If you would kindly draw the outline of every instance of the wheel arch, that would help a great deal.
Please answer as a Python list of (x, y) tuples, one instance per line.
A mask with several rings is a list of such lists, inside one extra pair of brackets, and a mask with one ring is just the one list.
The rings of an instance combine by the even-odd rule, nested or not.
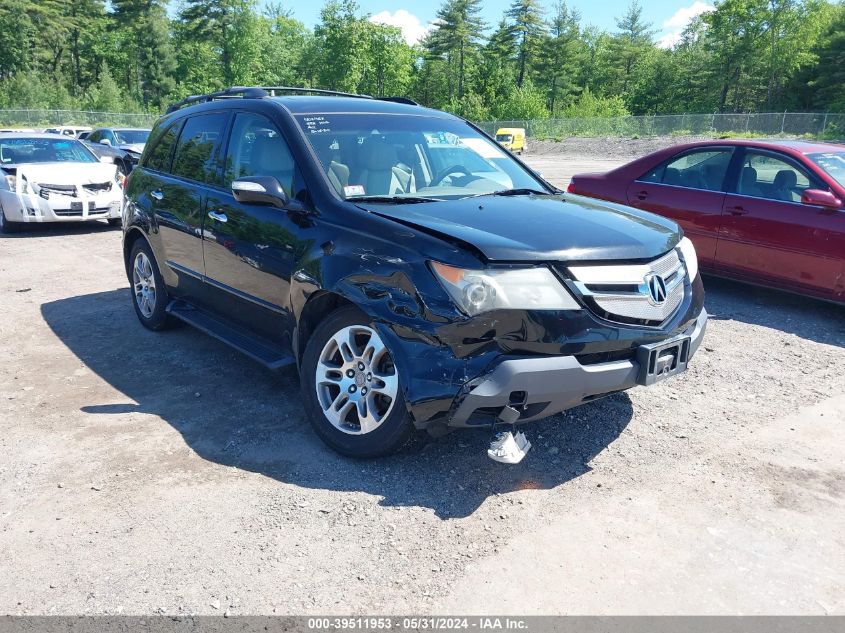
[(128, 229), (124, 237), (123, 244), (123, 251), (124, 267), (128, 278), (131, 264), (129, 260), (131, 251), (135, 243), (140, 239), (146, 240), (149, 244), (149, 241), (144, 233), (140, 228), (133, 226)]
[(302, 308), (297, 320), (294, 350), (297, 364), (299, 366), (306, 346), (313, 333), (322, 321), (326, 319), (331, 313), (343, 306), (352, 306), (361, 309), (357, 304), (341, 294), (330, 290), (317, 290), (308, 297)]

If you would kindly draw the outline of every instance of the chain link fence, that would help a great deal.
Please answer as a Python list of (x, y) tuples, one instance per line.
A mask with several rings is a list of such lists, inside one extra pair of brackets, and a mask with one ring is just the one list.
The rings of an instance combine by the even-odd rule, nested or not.
[(101, 112), (74, 110), (16, 109), (0, 110), (0, 127), (6, 129), (25, 128), (39, 130), (50, 126), (69, 125), (99, 127), (114, 126), (141, 127), (150, 128), (160, 115), (145, 113), (123, 113)]
[(593, 117), (558, 119), (544, 119), (482, 122), (478, 125), (490, 134), (495, 134), (497, 129), (505, 127), (525, 128), (528, 137), (539, 139), (559, 139), (576, 136), (591, 137), (615, 137), (748, 135), (753, 136), (803, 136), (824, 139), (845, 139), (845, 114), (823, 113), (755, 113), (751, 114), (693, 114), (611, 117)]
[[(482, 122), (478, 125), (491, 134), (504, 127), (525, 128), (528, 137), (539, 139), (560, 139), (573, 136), (594, 137), (700, 136), (737, 135), (762, 136), (803, 136), (830, 140), (845, 139), (845, 114), (833, 113), (787, 113), (724, 114), (686, 114), (670, 115), (519, 120)], [(0, 111), (0, 128), (17, 128), (42, 129), (46, 127), (60, 125), (151, 127), (160, 115), (147, 113), (119, 113), (72, 110), (11, 109)]]

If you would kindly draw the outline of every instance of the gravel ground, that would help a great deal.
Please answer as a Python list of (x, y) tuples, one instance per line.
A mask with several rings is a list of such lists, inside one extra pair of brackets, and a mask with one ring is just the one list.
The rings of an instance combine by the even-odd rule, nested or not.
[[(686, 374), (649, 389), (637, 388), (535, 424), (526, 429), (535, 447), (523, 463), (512, 468), (491, 462), (485, 455), (487, 435), (461, 431), (436, 440), (422, 438), (403, 454), (375, 461), (349, 461), (324, 448), (303, 420), (294, 371), (269, 372), (190, 327), (159, 334), (145, 331), (135, 320), (120, 262), (120, 232), (103, 227), (40, 227), (0, 242), (0, 493), (0, 614), (184, 614), (529, 612), (542, 613), (845, 613), (845, 308), (706, 278), (711, 321), (703, 346)], [(584, 167), (561, 156), (570, 172)]]
[(673, 136), (671, 137), (652, 137), (636, 138), (614, 137), (571, 137), (556, 141), (529, 139), (526, 157), (535, 155), (544, 156), (548, 155), (583, 159), (587, 157), (600, 157), (606, 159), (621, 159), (623, 162), (673, 145), (689, 143), (712, 138), (704, 136)]

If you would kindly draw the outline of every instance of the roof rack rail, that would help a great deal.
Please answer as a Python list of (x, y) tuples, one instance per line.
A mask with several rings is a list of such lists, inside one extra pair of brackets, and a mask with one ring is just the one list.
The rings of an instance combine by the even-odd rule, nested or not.
[(217, 99), (240, 97), (245, 98), (260, 98), (268, 96), (267, 92), (261, 88), (253, 87), (235, 86), (216, 92), (200, 95), (192, 95), (184, 99), (169, 106), (166, 112), (168, 114), (188, 105), (211, 101)]
[(397, 103), (418, 106), (421, 105), (416, 101), (407, 97), (397, 96), (388, 96), (384, 97), (379, 97), (378, 100)]
[(281, 86), (263, 86), (262, 89), (269, 93), (269, 96), (277, 96), (276, 92), (286, 92), (307, 93), (329, 95), (368, 99), (373, 99), (371, 95), (352, 93), (325, 89), (301, 87)]
[[(256, 87), (236, 86), (219, 91), (206, 94), (190, 96), (169, 106), (166, 111), (169, 114), (189, 105), (220, 99), (237, 98), (263, 98), (277, 96), (277, 93), (299, 93), (348, 97), (366, 99), (375, 99), (369, 95), (315, 88), (284, 86), (264, 86)], [(419, 106), (418, 102), (406, 97), (397, 96), (379, 97), (378, 100)]]

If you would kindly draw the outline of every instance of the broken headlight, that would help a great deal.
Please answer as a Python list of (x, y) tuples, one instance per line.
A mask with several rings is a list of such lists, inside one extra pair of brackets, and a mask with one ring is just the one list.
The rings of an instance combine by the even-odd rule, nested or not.
[(579, 305), (547, 267), (472, 270), (453, 267), (436, 262), (431, 262), (432, 270), (461, 310), (471, 316), (497, 309), (570, 310), (580, 310)]

